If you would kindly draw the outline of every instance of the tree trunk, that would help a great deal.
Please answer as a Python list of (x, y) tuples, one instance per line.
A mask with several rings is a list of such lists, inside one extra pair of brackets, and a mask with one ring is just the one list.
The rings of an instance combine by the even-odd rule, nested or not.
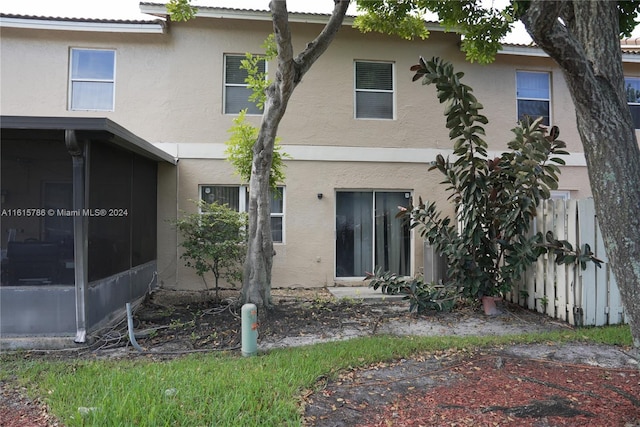
[(640, 152), (631, 115), (626, 99), (620, 47), (617, 2), (602, 1), (553, 2), (536, 0), (532, 2), (522, 21), (535, 42), (560, 65), (575, 105), (578, 129), (584, 149), (598, 219), (609, 259), (618, 284), (636, 349), (640, 348), (640, 216), (638, 212), (640, 205)]
[(288, 102), (294, 90), (313, 63), (322, 55), (334, 38), (343, 21), (349, 2), (348, 0), (334, 0), (335, 5), (331, 17), (320, 34), (294, 59), (286, 0), (276, 0), (269, 3), (278, 53), (276, 58), (277, 64), (274, 81), (268, 88), (259, 134), (253, 149), (253, 159), (249, 190), (249, 206), (248, 249), (244, 269), (241, 303), (254, 303), (259, 308), (268, 308), (272, 304), (270, 295), (272, 262), (274, 254), (270, 223), (269, 177), (275, 140), (279, 124), (285, 113)]

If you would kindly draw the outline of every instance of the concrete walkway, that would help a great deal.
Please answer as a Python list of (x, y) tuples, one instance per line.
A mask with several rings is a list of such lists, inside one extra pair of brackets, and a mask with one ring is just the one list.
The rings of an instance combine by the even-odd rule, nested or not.
[(379, 302), (382, 301), (397, 301), (403, 299), (403, 295), (384, 295), (380, 289), (376, 290), (366, 286), (358, 286), (350, 287), (344, 286), (346, 287), (327, 287), (328, 291), (335, 297), (338, 299), (351, 299), (361, 301)]

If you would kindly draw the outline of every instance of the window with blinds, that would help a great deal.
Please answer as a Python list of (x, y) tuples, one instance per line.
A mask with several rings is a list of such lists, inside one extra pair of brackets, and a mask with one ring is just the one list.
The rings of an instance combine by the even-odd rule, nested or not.
[(550, 111), (550, 74), (546, 72), (516, 71), (516, 78), (517, 106), (517, 115), (518, 121), (529, 120), (535, 120), (542, 116), (544, 125), (549, 126), (551, 122)]
[(634, 124), (635, 129), (640, 129), (640, 78), (634, 77), (625, 77), (625, 88), (627, 99), (628, 104), (630, 109)]
[(394, 119), (394, 81), (393, 64), (388, 62), (373, 62), (355, 61), (355, 117), (358, 119)]
[[(246, 70), (240, 68), (241, 62), (246, 57), (243, 55), (225, 55), (224, 107), (224, 114), (238, 114), (241, 110), (246, 109), (248, 114), (262, 114), (262, 109), (257, 107), (254, 103), (248, 100), (253, 91), (247, 85), (246, 81), (248, 74)], [(266, 65), (265, 61), (260, 61), (258, 65), (259, 72), (266, 73)]]
[[(247, 212), (249, 201), (249, 191), (248, 187), (243, 185), (237, 186), (203, 185), (200, 188), (200, 196), (203, 201), (210, 204), (212, 203), (225, 204), (229, 207), (239, 212)], [(272, 239), (274, 243), (284, 243), (285, 192), (284, 187), (278, 187), (276, 192), (271, 192), (270, 196), (271, 224)]]

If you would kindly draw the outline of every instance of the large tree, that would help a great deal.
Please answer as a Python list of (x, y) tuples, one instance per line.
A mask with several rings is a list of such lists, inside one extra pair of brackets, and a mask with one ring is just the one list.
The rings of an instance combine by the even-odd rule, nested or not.
[(341, 26), (350, 0), (334, 0), (334, 8), (328, 21), (318, 36), (312, 41), (308, 43), (303, 51), (294, 57), (291, 30), (289, 24), (286, 0), (272, 0), (269, 5), (271, 13), (277, 50), (275, 75), (273, 81), (266, 90), (267, 95), (258, 136), (253, 148), (253, 161), (249, 189), (249, 209), (248, 250), (244, 272), (242, 292), (242, 302), (254, 303), (259, 307), (267, 307), (272, 304), (270, 295), (272, 260), (274, 253), (270, 225), (269, 177), (275, 140), (279, 124), (285, 113), (289, 99), (304, 75), (318, 58), (326, 51)]
[(640, 348), (640, 210), (640, 151), (625, 92), (620, 40), (621, 35), (629, 35), (636, 24), (634, 20), (640, 8), (640, 2), (548, 0), (514, 1), (504, 10), (484, 8), (482, 2), (473, 0), (449, 1), (409, 0), (399, 2), (391, 0), (360, 0), (359, 5), (368, 12), (357, 23), (364, 30), (374, 30), (399, 34), (406, 37), (427, 35), (420, 12), (432, 11), (437, 13), (444, 25), (465, 35), (462, 46), (470, 60), (485, 62), (492, 60), (500, 46), (499, 40), (507, 31), (514, 20), (521, 20), (534, 42), (558, 64), (563, 73), (575, 106), (578, 131), (582, 141), (597, 213), (607, 253), (621, 293), (636, 349)]
[[(253, 149), (253, 156), (249, 186), (249, 204), (248, 249), (244, 267), (241, 303), (254, 303), (260, 308), (268, 308), (272, 304), (270, 295), (272, 262), (274, 254), (270, 223), (270, 200), (269, 193), (274, 147), (279, 124), (284, 115), (291, 95), (305, 74), (330, 45), (341, 27), (349, 4), (349, 0), (334, 0), (334, 8), (325, 26), (316, 38), (308, 43), (299, 54), (294, 55), (291, 30), (289, 24), (287, 5), (286, 0), (274, 0), (269, 3), (273, 26), (273, 32), (277, 49), (275, 74), (272, 81), (265, 90), (266, 98), (264, 102), (262, 119)], [(173, 20), (189, 20), (197, 15), (197, 7), (192, 6), (189, 0), (170, 0), (166, 7)]]
[(308, 43), (303, 51), (294, 57), (291, 30), (289, 24), (286, 0), (274, 0), (269, 3), (277, 49), (275, 77), (267, 89), (263, 115), (258, 136), (253, 148), (253, 161), (249, 186), (249, 208), (248, 251), (244, 271), (242, 293), (242, 303), (253, 303), (260, 307), (267, 307), (271, 305), (270, 293), (272, 261), (274, 253), (270, 223), (269, 177), (275, 140), (279, 124), (285, 113), (289, 99), (304, 75), (318, 58), (326, 51), (341, 26), (349, 4), (349, 0), (334, 0), (334, 8), (328, 21), (318, 36), (312, 41)]

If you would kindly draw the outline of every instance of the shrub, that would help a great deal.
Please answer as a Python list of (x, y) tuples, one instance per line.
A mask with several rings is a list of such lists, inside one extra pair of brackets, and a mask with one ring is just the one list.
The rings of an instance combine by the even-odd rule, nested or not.
[(384, 272), (381, 268), (377, 268), (374, 274), (368, 274), (365, 280), (371, 280), (369, 286), (376, 290), (380, 288), (384, 294), (393, 295), (404, 294), (404, 299), (410, 302), (409, 312), (415, 311), (419, 313), (430, 310), (443, 311), (450, 311), (455, 305), (459, 297), (459, 289), (450, 283), (441, 284), (435, 283), (426, 283), (421, 277), (405, 278), (389, 272)]
[(213, 273), (215, 280), (216, 299), (218, 298), (219, 282), (220, 277), (232, 283), (241, 282), (243, 262), (247, 251), (246, 236), (247, 214), (237, 212), (226, 205), (221, 205), (216, 203), (208, 204), (202, 201), (197, 203), (200, 212), (186, 215), (176, 222), (177, 229), (181, 232), (183, 239), (181, 245), (184, 250), (181, 256), (185, 261), (186, 266), (194, 268), (203, 281), (207, 290), (209, 289), (204, 275), (208, 272)]
[(565, 143), (558, 139), (559, 131), (557, 127), (548, 128), (542, 125), (542, 119), (525, 120), (512, 129), (515, 138), (508, 143), (509, 150), (494, 158), (489, 158), (487, 151), (488, 144), (481, 138), (486, 134), (483, 127), (489, 120), (479, 112), (483, 107), (474, 96), (470, 87), (461, 83), (463, 73), (455, 72), (452, 65), (438, 58), (427, 61), (420, 57), (420, 63), (410, 68), (416, 72), (413, 81), (421, 79), (424, 85), (435, 85), (439, 102), (447, 104), (445, 109), (446, 125), (453, 143), (453, 161), (439, 154), (430, 169), (440, 171), (456, 213), (455, 219), (445, 216), (436, 207), (435, 202), (424, 202), (420, 197), (417, 205), (401, 210), (398, 216), (403, 217), (439, 252), (446, 257), (448, 263), (447, 278), (449, 285), (438, 288), (415, 279), (404, 280), (389, 273), (376, 272), (373, 284), (391, 292), (407, 293), (413, 307), (431, 307), (444, 294), (446, 301), (451, 301), (449, 291), (459, 288), (464, 296), (473, 299), (485, 296), (498, 296), (510, 291), (513, 283), (520, 279), (526, 268), (545, 252), (555, 254), (557, 263), (576, 264), (586, 269), (586, 262), (593, 261), (599, 266), (601, 261), (595, 258), (588, 245), (574, 250), (569, 242), (557, 240), (550, 231), (546, 235), (530, 233), (537, 208), (541, 201), (550, 197), (551, 190), (557, 189), (560, 170), (558, 166), (566, 163), (558, 156), (566, 154)]
[(544, 253), (554, 253), (558, 263), (578, 263), (584, 268), (588, 260), (600, 264), (587, 245), (581, 250), (574, 250), (569, 242), (556, 240), (552, 234), (530, 233), (536, 209), (542, 200), (550, 197), (551, 190), (557, 189), (560, 170), (558, 166), (566, 164), (558, 155), (568, 154), (564, 149), (566, 144), (558, 139), (559, 131), (555, 126), (548, 128), (542, 125), (542, 118), (520, 122), (512, 131), (515, 136), (507, 145), (510, 150), (493, 159), (488, 156), (483, 127), (489, 120), (479, 112), (483, 107), (474, 96), (470, 87), (461, 83), (463, 73), (455, 72), (452, 65), (437, 58), (427, 61), (420, 57), (420, 63), (410, 68), (415, 71), (414, 82), (422, 77), (422, 85), (436, 85), (438, 99), (447, 105), (445, 109), (446, 125), (454, 145), (454, 161), (439, 155), (431, 169), (441, 171), (456, 212), (455, 222), (438, 211), (434, 203), (425, 203), (420, 199), (418, 205), (400, 213), (448, 260), (448, 279), (461, 287), (465, 296), (472, 298), (500, 295), (509, 291), (528, 266)]

